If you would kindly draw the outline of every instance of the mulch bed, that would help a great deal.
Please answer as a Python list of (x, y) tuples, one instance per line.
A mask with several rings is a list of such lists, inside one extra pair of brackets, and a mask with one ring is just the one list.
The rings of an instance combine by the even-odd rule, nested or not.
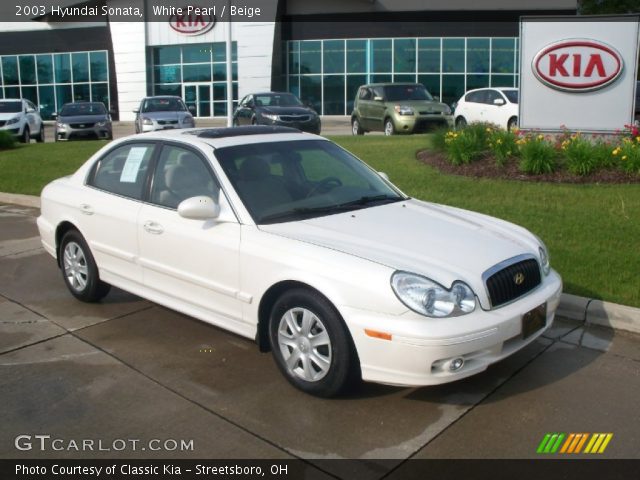
[(477, 178), (504, 179), (537, 182), (587, 184), (623, 184), (640, 183), (640, 175), (631, 174), (618, 170), (598, 170), (587, 176), (581, 176), (562, 170), (550, 174), (532, 175), (522, 173), (518, 166), (518, 159), (511, 159), (502, 167), (497, 166), (493, 157), (489, 156), (478, 159), (468, 164), (457, 166), (451, 164), (447, 159), (444, 153), (425, 150), (417, 154), (418, 160), (437, 169), (438, 171), (449, 174)]

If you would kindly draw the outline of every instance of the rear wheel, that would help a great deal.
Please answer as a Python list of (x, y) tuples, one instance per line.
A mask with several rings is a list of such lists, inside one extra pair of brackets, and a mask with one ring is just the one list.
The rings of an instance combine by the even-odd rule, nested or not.
[(390, 136), (395, 134), (395, 127), (393, 122), (390, 117), (385, 120), (384, 127), (384, 133), (386, 136)]
[(513, 117), (511, 118), (510, 118), (507, 124), (507, 130), (510, 131), (517, 127), (517, 117)]
[(99, 275), (96, 263), (82, 235), (77, 230), (70, 230), (64, 235), (60, 244), (59, 255), (64, 282), (71, 293), (78, 299), (85, 302), (97, 302), (109, 293), (110, 285), (101, 281)]
[(299, 389), (312, 395), (323, 397), (331, 397), (343, 392), (351, 383), (357, 383), (357, 357), (349, 335), (338, 313), (328, 300), (316, 292), (303, 289), (296, 289), (284, 293), (275, 304), (271, 313), (269, 326), (271, 347), (277, 365), (289, 382)]
[(359, 121), (357, 117), (352, 118), (352, 135), (364, 135), (364, 130), (361, 126)]
[(30, 143), (31, 138), (30, 134), (29, 127), (25, 125), (21, 139), (21, 142), (26, 144)]

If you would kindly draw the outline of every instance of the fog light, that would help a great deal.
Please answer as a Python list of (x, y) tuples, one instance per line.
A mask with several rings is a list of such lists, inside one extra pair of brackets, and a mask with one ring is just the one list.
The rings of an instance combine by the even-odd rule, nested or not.
[(449, 370), (453, 372), (460, 370), (464, 365), (464, 358), (460, 357), (459, 357), (452, 360), (449, 365)]

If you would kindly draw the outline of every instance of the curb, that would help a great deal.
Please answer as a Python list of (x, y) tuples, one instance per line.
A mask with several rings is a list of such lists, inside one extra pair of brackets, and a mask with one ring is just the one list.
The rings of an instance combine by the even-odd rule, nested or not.
[[(584, 297), (563, 293), (561, 297), (557, 312), (558, 316), (581, 321), (588, 325), (595, 325), (637, 333), (640, 333), (640, 308), (636, 308)], [(0, 202), (9, 203), (27, 207), (40, 208), (40, 198), (36, 196), (6, 193), (0, 192)]]

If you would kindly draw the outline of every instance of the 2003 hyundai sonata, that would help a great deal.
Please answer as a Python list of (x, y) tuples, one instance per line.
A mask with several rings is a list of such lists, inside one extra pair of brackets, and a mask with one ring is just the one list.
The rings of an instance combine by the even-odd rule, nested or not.
[(334, 396), (359, 379), (408, 387), (445, 383), (473, 375), (530, 343), (552, 324), (562, 288), (560, 276), (551, 268), (544, 244), (526, 229), (488, 216), (408, 198), (380, 174), (331, 141), (287, 128), (258, 126), (229, 129), (198, 129), (152, 133), (111, 142), (87, 161), (76, 173), (45, 186), (38, 225), (45, 249), (56, 258), (69, 291), (81, 301), (99, 301), (113, 285), (256, 341), (263, 351), (271, 350), (284, 376), (299, 389), (318, 396)]

